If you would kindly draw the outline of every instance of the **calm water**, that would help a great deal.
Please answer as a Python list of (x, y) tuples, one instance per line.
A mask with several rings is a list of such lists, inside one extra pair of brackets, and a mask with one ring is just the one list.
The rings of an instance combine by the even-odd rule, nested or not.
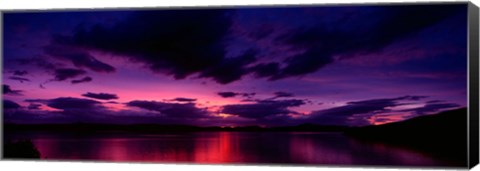
[(186, 133), (156, 134), (110, 133), (100, 133), (93, 135), (83, 134), (50, 133), (34, 132), (10, 133), (5, 139), (30, 139), (40, 151), (42, 158), (56, 160), (90, 160), (136, 162), (156, 162), (169, 163), (173, 162), (190, 163), (231, 163), (235, 164), (250, 163), (307, 164), (350, 165), (395, 165), (426, 166), (449, 165), (428, 155), (406, 149), (380, 144), (362, 143), (338, 133), (279, 133), (265, 132), (261, 133), (239, 132), (208, 132)]

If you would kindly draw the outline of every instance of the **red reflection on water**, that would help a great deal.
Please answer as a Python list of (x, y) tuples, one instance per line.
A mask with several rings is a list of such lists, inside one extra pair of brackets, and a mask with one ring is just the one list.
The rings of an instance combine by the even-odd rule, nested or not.
[(172, 136), (166, 135), (160, 135), (156, 137), (115, 138), (87, 139), (79, 139), (75, 140), (63, 139), (38, 139), (34, 141), (42, 155), (42, 158), (49, 159), (72, 160), (83, 160), (122, 161), (164, 162), (184, 162), (207, 163), (219, 163), (238, 162), (242, 160), (242, 156), (239, 149), (239, 139), (234, 133), (228, 132), (220, 132), (218, 133), (201, 133), (193, 137), (190, 135), (176, 135)]
[(230, 162), (234, 161), (234, 155), (240, 155), (235, 151), (238, 151), (238, 140), (232, 133), (228, 132), (221, 132), (218, 137), (211, 140), (205, 141), (200, 141), (195, 144), (195, 154), (194, 162), (199, 163), (223, 163)]
[(329, 148), (329, 144), (323, 144), (322, 142), (314, 141), (315, 140), (310, 138), (306, 138), (300, 135), (298, 136), (293, 136), (291, 141), (290, 148), (290, 152), (292, 156), (292, 160), (299, 163), (306, 163), (313, 164), (311, 163), (324, 164), (353, 164), (352, 159), (350, 153), (346, 153), (333, 148)]
[(89, 137), (67, 138), (61, 136), (44, 139), (38, 138), (32, 140), (39, 150), (43, 158), (61, 160), (85, 160), (131, 162), (197, 163), (293, 163), (316, 164), (341, 164), (348, 165), (355, 164), (416, 165), (436, 165), (438, 161), (418, 152), (379, 143), (361, 143), (337, 133), (330, 134), (324, 133), (251, 133), (223, 132), (207, 132), (205, 133), (192, 133), (141, 135), (105, 135), (100, 138)]
[(426, 164), (431, 165), (435, 165), (436, 162), (434, 160), (430, 159), (425, 155), (421, 153), (401, 147), (397, 147), (393, 148), (381, 143), (373, 143), (372, 145), (374, 150), (379, 153), (384, 153), (388, 154), (395, 155), (395, 159), (403, 163), (411, 163), (411, 165), (424, 165)]
[(38, 139), (33, 141), (34, 145), (35, 143), (36, 148), (38, 148), (41, 154), (41, 158), (45, 159), (49, 159), (51, 158), (50, 154), (52, 154), (49, 152), (55, 151), (55, 147), (57, 147), (57, 141), (50, 141), (42, 139)]
[(98, 154), (99, 158), (105, 159), (113, 161), (128, 161), (130, 156), (126, 148), (125, 143), (122, 139), (110, 139), (108, 142), (104, 141), (99, 141), (98, 147), (102, 149), (103, 150), (99, 150), (97, 156)]

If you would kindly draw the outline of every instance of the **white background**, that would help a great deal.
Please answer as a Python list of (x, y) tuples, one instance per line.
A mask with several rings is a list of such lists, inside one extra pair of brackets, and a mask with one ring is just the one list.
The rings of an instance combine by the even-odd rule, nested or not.
[[(417, 169), (405, 168), (401, 169), (395, 168), (368, 168), (324, 167), (297, 167), (275, 166), (241, 166), (219, 165), (185, 165), (163, 164), (146, 164), (124, 163), (107, 163), (85, 162), (48, 162), (14, 161), (0, 161), (0, 170), (4, 171), (11, 170), (31, 170), (40, 171), (44, 170), (53, 171), (79, 171), (102, 170), (127, 171), (139, 170), (143, 171), (156, 170), (174, 170), (181, 171), (186, 170), (231, 171), (296, 171), (325, 171), (329, 170), (340, 171), (355, 170), (360, 171), (383, 170), (433, 170), (431, 169)], [(239, 0), (218, 1), (212, 0), (176, 0), (172, 1), (144, 0), (132, 0), (128, 1), (110, 0), (16, 0), (10, 1), (4, 0), (0, 0), (0, 10), (23, 9), (62, 9), (71, 8), (75, 9), (82, 8), (122, 7), (149, 7), (180, 6), (231, 5), (248, 5), (271, 4), (331, 4), (354, 3), (401, 2), (430, 2), (426, 0), (335, 0)], [(480, 5), (480, 0), (472, 0), (473, 4)], [(480, 166), (472, 170), (480, 171)]]

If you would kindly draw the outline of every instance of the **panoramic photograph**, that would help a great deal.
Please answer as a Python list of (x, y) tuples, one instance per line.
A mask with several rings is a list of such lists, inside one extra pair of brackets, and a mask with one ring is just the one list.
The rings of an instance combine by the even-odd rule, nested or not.
[(467, 3), (445, 4), (293, 6), (267, 6), (171, 8), (60, 10), (10, 11), (3, 13), (2, 81), (3, 93), (2, 123), (3, 127), (3, 158), (9, 160), (70, 161), (156, 163), (342, 166), (467, 167), (467, 76)]

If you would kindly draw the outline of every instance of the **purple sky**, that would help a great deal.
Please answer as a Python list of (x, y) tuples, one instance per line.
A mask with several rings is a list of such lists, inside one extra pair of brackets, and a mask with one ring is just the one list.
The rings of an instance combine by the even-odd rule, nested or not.
[(64, 123), (81, 122), (104, 123), (146, 123), (232, 126), (247, 125), (275, 126), (308, 123), (357, 126), (392, 122), (466, 106), (467, 90), (467, 60), (466, 5), (417, 5), (413, 6), (352, 6), (268, 8), (241, 8), (206, 10), (154, 10), (50, 12), (4, 12), (3, 83), (4, 122), (25, 123)]

